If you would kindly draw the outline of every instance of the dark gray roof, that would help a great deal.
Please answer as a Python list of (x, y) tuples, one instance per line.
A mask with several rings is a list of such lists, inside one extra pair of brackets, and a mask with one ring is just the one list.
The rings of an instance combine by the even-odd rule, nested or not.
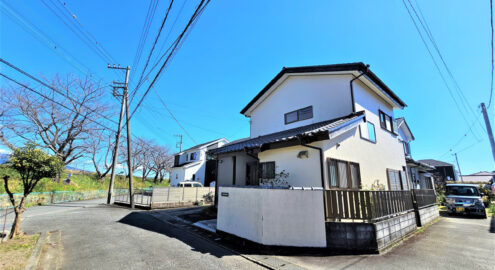
[(242, 109), (241, 114), (243, 114), (260, 98), (286, 73), (300, 73), (323, 72), (351, 71), (361, 71), (367, 76), (375, 83), (396, 102), (403, 107), (407, 106), (393, 91), (368, 68), (368, 66), (361, 62), (357, 62), (355, 63), (349, 63), (326, 65), (322, 65), (306, 66), (283, 68), (262, 90)]
[(217, 154), (241, 151), (246, 148), (249, 149), (258, 148), (265, 144), (290, 140), (295, 139), (298, 135), (309, 136), (326, 131), (333, 132), (357, 121), (361, 121), (364, 117), (364, 111), (355, 113), (342, 117), (333, 119), (311, 124), (291, 129), (252, 138), (248, 138), (235, 141), (218, 148), (210, 150), (209, 153), (213, 154)]
[(423, 160), (419, 160), (419, 162), (428, 164), (429, 165), (436, 167), (441, 167), (452, 166), (453, 168), (453, 164), (452, 164), (445, 162), (432, 159), (425, 159)]

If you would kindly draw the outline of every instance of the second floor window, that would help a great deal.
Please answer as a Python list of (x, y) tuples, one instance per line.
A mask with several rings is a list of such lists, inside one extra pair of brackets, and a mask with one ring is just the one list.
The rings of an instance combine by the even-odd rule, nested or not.
[(360, 134), (361, 138), (374, 143), (376, 142), (376, 137), (375, 128), (374, 124), (370, 122), (363, 123), (365, 124), (360, 125)]
[(395, 122), (392, 117), (380, 110), (379, 111), (380, 126), (384, 129), (394, 134), (398, 134), (397, 127), (396, 123)]
[(310, 106), (305, 108), (304, 108), (294, 111), (287, 113), (284, 116), (285, 124), (289, 124), (295, 122), (304, 120), (308, 119), (313, 118), (313, 110), (312, 106)]
[(190, 160), (196, 160), (197, 158), (197, 153), (195, 152), (193, 153), (191, 153), (190, 156)]

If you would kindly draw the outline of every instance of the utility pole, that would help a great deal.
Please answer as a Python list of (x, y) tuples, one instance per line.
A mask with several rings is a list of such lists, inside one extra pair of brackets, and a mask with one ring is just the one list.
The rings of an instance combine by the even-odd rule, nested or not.
[(121, 110), (120, 115), (115, 148), (113, 158), (112, 170), (112, 174), (109, 189), (109, 196), (107, 199), (107, 203), (110, 203), (111, 197), (113, 190), (115, 175), (116, 163), (117, 165), (118, 152), (120, 141), (121, 132), (124, 109), (124, 107), (126, 112), (127, 130), (127, 160), (129, 180), (129, 196), (130, 206), (133, 210), (134, 206), (134, 199), (133, 178), (132, 155), (131, 133), (130, 122), (130, 116), (128, 96), (128, 83), (130, 68), (129, 66), (125, 67), (107, 65), (109, 69), (115, 69), (126, 70), (125, 81), (124, 83), (114, 82), (114, 96), (120, 96), (118, 89), (123, 89)]
[(489, 139), (491, 145), (492, 153), (495, 162), (495, 144), (491, 126), (486, 109), (485, 104), (483, 103), (481, 103), (481, 107), (484, 118), (487, 131)]
[(458, 160), (457, 153), (454, 153), (455, 159), (456, 157), (456, 162), (458, 167), (459, 173), (461, 180), (461, 182), (464, 182), (463, 179), (460, 167)]
[(182, 152), (183, 136), (182, 134), (177, 134), (179, 135), (174, 135), (175, 137), (179, 137), (180, 139), (180, 141), (176, 143), (176, 148), (178, 148), (181, 150), (178, 152)]

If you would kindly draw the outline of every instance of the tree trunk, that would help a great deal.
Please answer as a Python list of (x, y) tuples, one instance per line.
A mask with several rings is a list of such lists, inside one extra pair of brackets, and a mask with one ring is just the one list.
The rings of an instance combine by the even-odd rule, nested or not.
[(24, 211), (24, 206), (25, 202), (24, 199), (25, 198), (21, 199), (20, 205), (18, 207), (14, 207), (15, 217), (9, 236), (9, 239), (11, 239), (17, 236), (22, 232), (20, 230), (21, 218)]
[(153, 181), (155, 185), (158, 181), (158, 174), (155, 174), (154, 181)]

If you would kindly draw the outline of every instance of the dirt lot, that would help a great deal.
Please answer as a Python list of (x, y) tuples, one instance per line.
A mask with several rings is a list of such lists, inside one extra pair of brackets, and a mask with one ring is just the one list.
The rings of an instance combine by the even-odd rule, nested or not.
[(38, 238), (39, 238), (39, 234), (34, 235), (24, 235), (10, 240), (6, 242), (0, 244), (0, 269), (24, 269), (26, 263), (29, 258)]

